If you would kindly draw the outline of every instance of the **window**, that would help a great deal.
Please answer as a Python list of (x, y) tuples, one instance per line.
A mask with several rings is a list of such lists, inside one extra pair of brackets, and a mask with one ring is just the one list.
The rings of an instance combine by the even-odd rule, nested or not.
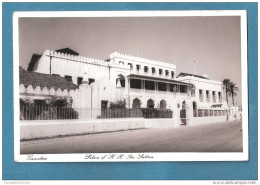
[(140, 70), (140, 65), (136, 65), (137, 72), (138, 71)]
[(81, 85), (82, 83), (83, 78), (82, 77), (78, 77), (77, 80), (77, 85)]
[(128, 66), (129, 64), (131, 71), (133, 68), (133, 67), (132, 63), (128, 63)]
[(158, 90), (161, 91), (167, 91), (167, 88), (166, 83), (158, 82)]
[(144, 72), (148, 72), (148, 66), (144, 66)]
[(212, 91), (212, 94), (213, 98), (216, 98), (215, 93), (215, 91)]
[(165, 75), (168, 76), (169, 75), (169, 71), (167, 70), (165, 70)]
[(162, 69), (159, 69), (159, 75), (162, 75), (163, 71)]
[(65, 77), (66, 81), (71, 82), (72, 82), (72, 76), (65, 75)]
[(222, 99), (222, 95), (221, 92), (218, 92), (219, 99)]
[(174, 78), (175, 76), (175, 75), (174, 71), (171, 71), (171, 78)]
[(89, 85), (94, 82), (95, 82), (95, 79), (89, 78), (88, 81), (89, 81)]
[(209, 91), (210, 90), (206, 90), (206, 98), (210, 98)]
[(124, 66), (124, 62), (123, 61), (119, 61), (119, 65), (120, 64), (122, 63)]
[(130, 88), (141, 89), (141, 80), (135, 79), (130, 79)]
[(152, 73), (155, 74), (156, 72), (154, 67), (152, 67)]
[(187, 86), (183, 85), (180, 85), (180, 93), (187, 93)]
[(155, 90), (155, 85), (154, 81), (149, 81), (145, 80), (145, 89), (151, 90)]
[(178, 91), (178, 87), (177, 84), (169, 84), (170, 90), (170, 92), (177, 92)]

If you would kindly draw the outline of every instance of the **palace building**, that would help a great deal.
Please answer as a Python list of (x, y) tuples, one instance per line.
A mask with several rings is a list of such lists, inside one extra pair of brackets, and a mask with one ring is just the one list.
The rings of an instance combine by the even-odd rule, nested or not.
[[(36, 98), (54, 95), (59, 96), (70, 96), (73, 100), (73, 107), (78, 110), (79, 114), (82, 119), (95, 118), (99, 116), (102, 109), (108, 109), (111, 103), (121, 101), (125, 101), (127, 109), (142, 109), (147, 108), (152, 109), (169, 110), (173, 111), (173, 119), (182, 120), (186, 119), (185, 123), (193, 124), (192, 117), (209, 116), (220, 116), (223, 120), (226, 116), (227, 105), (223, 98), (223, 90), (222, 82), (209, 79), (206, 75), (203, 76), (185, 73), (180, 73), (177, 77), (176, 72), (176, 65), (164, 62), (128, 55), (116, 52), (112, 53), (107, 60), (99, 60), (81, 56), (76, 52), (68, 48), (53, 51), (47, 50), (40, 55), (33, 54), (27, 70), (20, 70), (20, 86), (20, 93), (23, 97), (27, 95), (35, 99)], [(32, 76), (34, 75), (35, 79), (31, 80), (29, 85), (25, 76)], [(48, 79), (48, 82), (41, 84), (37, 77)], [(53, 81), (57, 80), (61, 83), (55, 83), (54, 88), (50, 87)], [(84, 109), (91, 110), (91, 115), (84, 113)], [(29, 86), (30, 94), (26, 93)]]

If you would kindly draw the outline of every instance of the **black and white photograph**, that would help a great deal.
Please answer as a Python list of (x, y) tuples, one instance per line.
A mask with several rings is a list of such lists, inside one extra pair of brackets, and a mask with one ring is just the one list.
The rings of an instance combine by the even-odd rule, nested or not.
[(15, 129), (15, 158), (16, 162), (95, 161), (147, 161), (248, 160), (247, 74), (246, 15), (244, 11), (175, 11), (97, 12), (17, 12), (14, 16), (14, 77)]

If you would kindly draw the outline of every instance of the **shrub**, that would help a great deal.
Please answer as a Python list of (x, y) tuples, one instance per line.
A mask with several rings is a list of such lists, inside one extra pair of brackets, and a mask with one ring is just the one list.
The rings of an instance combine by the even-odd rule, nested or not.
[(172, 114), (173, 112), (169, 109), (155, 109), (146, 108), (142, 109), (142, 110), (144, 118), (172, 118)]

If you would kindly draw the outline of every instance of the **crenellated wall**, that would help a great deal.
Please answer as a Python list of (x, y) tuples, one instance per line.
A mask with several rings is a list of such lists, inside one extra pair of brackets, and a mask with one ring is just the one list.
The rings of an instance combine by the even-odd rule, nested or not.
[(63, 96), (61, 97), (68, 96), (73, 97), (75, 93), (79, 92), (78, 91), (77, 89), (75, 90), (66, 90), (68, 89), (61, 90), (59, 87), (58, 89), (50, 88), (50, 89), (46, 87), (42, 88), (38, 86), (34, 88), (32, 87), (34, 86), (30, 85), (27, 87), (24, 86), (24, 84), (20, 84), (19, 89), (20, 94), (20, 98), (23, 98), (29, 96), (33, 98), (34, 99), (43, 99), (49, 96)]

